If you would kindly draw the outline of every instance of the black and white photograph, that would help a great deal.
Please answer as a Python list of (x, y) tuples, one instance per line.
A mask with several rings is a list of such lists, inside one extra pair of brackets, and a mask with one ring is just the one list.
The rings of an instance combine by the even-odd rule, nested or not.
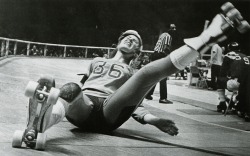
[(0, 0), (0, 146), (0, 156), (139, 156), (250, 156), (250, 150), (250, 0)]

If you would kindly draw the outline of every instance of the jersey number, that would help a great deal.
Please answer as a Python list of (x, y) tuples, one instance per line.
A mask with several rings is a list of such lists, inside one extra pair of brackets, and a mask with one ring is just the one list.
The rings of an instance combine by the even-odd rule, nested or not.
[[(119, 70), (119, 67), (124, 68), (123, 66), (115, 64), (113, 64), (110, 69), (108, 73), (109, 76), (115, 78), (121, 77), (119, 76), (123, 73)], [(97, 74), (101, 74), (104, 70), (104, 65), (105, 67), (106, 62), (104, 62), (101, 61), (97, 63), (101, 63), (94, 69), (93, 73)]]
[(240, 54), (234, 53), (235, 57), (234, 59), (236, 60), (240, 60), (243, 59), (244, 60), (245, 64), (249, 65), (250, 63), (249, 59), (247, 57), (243, 57), (243, 58), (239, 55)]
[[(249, 63), (250, 63), (248, 58), (247, 57), (243, 57), (242, 59), (243, 59), (245, 64), (249, 65)], [(237, 54), (235, 60), (242, 60), (240, 59), (242, 58), (238, 55)]]
[(249, 65), (249, 63), (250, 63), (248, 58), (246, 57), (243, 58), (243, 59), (245, 62), (245, 64)]

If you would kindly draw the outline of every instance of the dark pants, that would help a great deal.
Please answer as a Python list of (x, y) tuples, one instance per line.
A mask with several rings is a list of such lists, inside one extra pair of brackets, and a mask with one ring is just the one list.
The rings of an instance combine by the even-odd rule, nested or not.
[[(160, 82), (160, 99), (167, 99), (167, 78), (166, 78), (162, 80)], [(154, 91), (156, 86), (154, 86), (148, 93), (146, 97), (153, 95)]]
[(249, 69), (245, 71), (247, 73), (245, 77), (241, 79), (240, 85), (239, 87), (238, 94), (237, 98), (239, 102), (237, 108), (239, 111), (250, 114), (250, 95), (249, 97), (250, 93), (250, 66)]
[(211, 86), (213, 89), (217, 89), (217, 82), (220, 72), (221, 66), (219, 65), (212, 64), (211, 67)]
[[(166, 99), (167, 97), (167, 78), (166, 78), (160, 81), (160, 99)], [(154, 52), (151, 56), (151, 61), (153, 61), (166, 57), (166, 55), (167, 54), (163, 53)], [(154, 86), (148, 93), (146, 96), (147, 97), (151, 96), (152, 94), (153, 96), (154, 91), (156, 86)]]

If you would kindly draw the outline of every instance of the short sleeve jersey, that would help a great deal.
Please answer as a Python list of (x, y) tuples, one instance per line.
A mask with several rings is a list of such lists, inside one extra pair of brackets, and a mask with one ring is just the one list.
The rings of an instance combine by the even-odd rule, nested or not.
[(93, 59), (93, 60), (90, 65), (89, 70), (89, 77), (82, 88), (83, 93), (94, 96), (101, 97), (107, 97), (111, 94), (113, 93), (120, 87), (132, 76), (134, 72), (132, 68), (128, 65), (111, 59), (99, 58), (100, 57)]
[(250, 63), (250, 62), (246, 55), (245, 55), (241, 53), (237, 53), (233, 51), (226, 54), (224, 59), (223, 62), (221, 70), (221, 76), (224, 77), (226, 76), (230, 78), (235, 78), (242, 79), (247, 73)]

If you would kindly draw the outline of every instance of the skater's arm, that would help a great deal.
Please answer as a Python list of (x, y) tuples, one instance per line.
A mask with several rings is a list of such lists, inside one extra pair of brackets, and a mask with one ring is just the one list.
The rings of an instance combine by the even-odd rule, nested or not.
[(144, 122), (146, 123), (154, 126), (163, 132), (173, 136), (178, 134), (178, 129), (175, 125), (175, 124), (172, 120), (160, 118), (149, 113), (144, 116)]
[(172, 120), (160, 118), (155, 116), (152, 114), (146, 109), (141, 105), (140, 105), (132, 115), (133, 118), (138, 122), (142, 124), (149, 124), (154, 126), (163, 132), (173, 136), (178, 134), (178, 129), (175, 125), (175, 124)]
[(82, 77), (80, 81), (80, 82), (83, 86), (85, 82), (88, 78), (88, 75), (84, 73), (85, 74), (82, 74), (81, 73)]
[(132, 115), (133, 118), (138, 122), (142, 124), (148, 124), (144, 121), (144, 117), (146, 114), (150, 114), (150, 112), (146, 109), (145, 109), (143, 105), (140, 105), (135, 111)]

